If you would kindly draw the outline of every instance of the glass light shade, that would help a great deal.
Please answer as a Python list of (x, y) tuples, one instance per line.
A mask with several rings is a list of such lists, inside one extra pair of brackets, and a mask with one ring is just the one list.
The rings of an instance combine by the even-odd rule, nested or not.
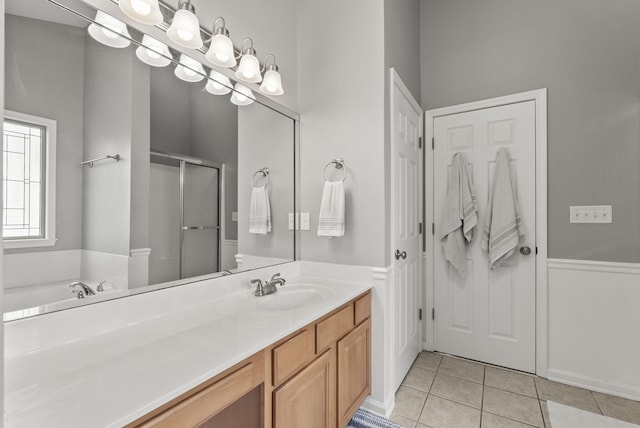
[(171, 40), (180, 46), (193, 49), (198, 49), (202, 47), (203, 43), (200, 32), (200, 26), (199, 21), (195, 14), (189, 9), (179, 9), (175, 14), (171, 25), (166, 33)]
[(210, 93), (216, 95), (223, 95), (228, 94), (231, 90), (232, 85), (230, 79), (226, 76), (212, 69), (210, 73), (210, 78), (205, 86), (205, 90)]
[(260, 70), (260, 65), (258, 60), (253, 54), (245, 53), (242, 57), (238, 68), (235, 74), (237, 78), (243, 81), (252, 83), (256, 83), (261, 82), (262, 78)]
[(230, 101), (234, 104), (240, 106), (244, 106), (252, 104), (254, 102), (255, 98), (252, 91), (247, 87), (239, 83), (236, 83)]
[(276, 69), (268, 69), (265, 74), (261, 85), (259, 89), (262, 92), (269, 95), (282, 95), (284, 92), (281, 81), (281, 77), (279, 73)]
[(97, 11), (95, 21), (99, 24), (93, 23), (88, 26), (88, 32), (95, 40), (105, 45), (116, 48), (127, 48), (130, 44), (130, 40), (122, 36), (131, 37), (125, 23), (101, 11)]
[(229, 37), (224, 34), (215, 34), (212, 39), (210, 46), (206, 54), (206, 59), (213, 64), (223, 67), (231, 68), (237, 64), (234, 51), (233, 44)]
[(129, 17), (138, 22), (149, 25), (157, 25), (163, 22), (163, 17), (159, 5), (158, 0), (119, 0), (119, 8)]
[(176, 67), (175, 71), (175, 75), (180, 79), (187, 82), (198, 82), (204, 79), (206, 75), (205, 71), (202, 65), (197, 61), (183, 54), (180, 57), (180, 64)]
[(136, 56), (143, 62), (151, 66), (158, 67), (165, 67), (171, 63), (171, 55), (168, 46), (161, 42), (145, 34), (142, 41), (142, 46), (139, 46), (136, 50)]

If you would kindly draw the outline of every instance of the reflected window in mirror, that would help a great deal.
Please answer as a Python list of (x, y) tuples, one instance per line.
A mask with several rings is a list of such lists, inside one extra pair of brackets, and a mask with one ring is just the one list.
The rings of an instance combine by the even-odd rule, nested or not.
[(3, 191), (3, 239), (5, 248), (16, 248), (50, 246), (55, 244), (55, 163), (56, 121), (44, 118), (6, 110), (3, 125), (3, 157), (4, 161), (2, 181)]

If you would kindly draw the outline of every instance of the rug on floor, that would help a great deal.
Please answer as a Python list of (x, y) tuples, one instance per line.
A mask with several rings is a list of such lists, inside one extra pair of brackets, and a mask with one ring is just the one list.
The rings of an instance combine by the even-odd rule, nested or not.
[(383, 417), (370, 412), (361, 408), (356, 413), (352, 419), (347, 426), (347, 428), (404, 428)]
[(549, 417), (552, 428), (573, 428), (577, 427), (584, 428), (640, 428), (639, 425), (634, 424), (589, 412), (550, 401), (547, 402), (549, 413)]

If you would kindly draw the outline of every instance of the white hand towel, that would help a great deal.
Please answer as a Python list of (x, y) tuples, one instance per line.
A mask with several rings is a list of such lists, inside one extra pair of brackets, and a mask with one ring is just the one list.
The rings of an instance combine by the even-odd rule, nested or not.
[(325, 182), (322, 196), (319, 217), (317, 236), (340, 237), (344, 236), (345, 224), (345, 200), (344, 185), (341, 180), (336, 182)]
[(467, 248), (470, 244), (473, 237), (473, 231), (477, 224), (478, 218), (477, 207), (474, 188), (469, 174), (467, 161), (462, 153), (458, 152), (453, 157), (447, 191), (447, 197), (445, 202), (442, 225), (441, 243), (443, 247), (445, 259), (450, 262), (462, 278), (466, 278), (467, 258)]
[(269, 198), (268, 192), (266, 186), (260, 187), (253, 187), (251, 196), (249, 226), (249, 233), (254, 234), (260, 234), (265, 235), (269, 232), (271, 232), (271, 218)]
[(523, 235), (521, 228), (521, 221), (517, 199), (515, 182), (512, 180), (509, 155), (505, 148), (501, 148), (498, 152), (492, 189), (489, 199), (488, 210), (485, 221), (482, 244), (484, 250), (488, 251), (490, 266), (494, 268), (513, 254), (518, 246)]

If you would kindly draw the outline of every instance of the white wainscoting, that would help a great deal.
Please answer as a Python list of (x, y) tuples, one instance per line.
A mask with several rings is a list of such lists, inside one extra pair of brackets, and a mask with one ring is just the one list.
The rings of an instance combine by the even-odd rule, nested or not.
[(549, 344), (548, 379), (640, 401), (640, 264), (554, 259), (548, 259), (548, 320)]
[(80, 279), (81, 271), (81, 250), (64, 250), (62, 251), (50, 251), (10, 254), (4, 255), (4, 280), (5, 288), (29, 286), (33, 285), (53, 283), (60, 281)]
[(220, 270), (232, 270), (237, 268), (237, 264), (235, 258), (238, 248), (238, 240), (226, 240), (226, 239), (222, 241), (221, 256), (221, 263)]

